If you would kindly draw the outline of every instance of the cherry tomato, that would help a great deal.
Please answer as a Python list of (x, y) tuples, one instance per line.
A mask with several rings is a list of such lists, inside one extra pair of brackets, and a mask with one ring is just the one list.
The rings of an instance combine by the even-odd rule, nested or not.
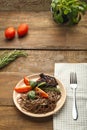
[(15, 36), (15, 32), (16, 32), (14, 28), (12, 27), (10, 27), (6, 29), (5, 32), (5, 37), (8, 39), (13, 39)]
[(27, 92), (33, 89), (32, 88), (32, 87), (27, 85), (26, 87), (25, 85), (23, 86), (15, 87), (14, 90), (19, 93), (22, 93)]
[(29, 82), (29, 81), (28, 77), (24, 77), (24, 83), (27, 85), (31, 84)]
[(23, 37), (24, 36), (28, 33), (28, 29), (29, 29), (28, 25), (24, 23), (25, 24), (21, 24), (18, 28), (17, 32), (19, 37)]

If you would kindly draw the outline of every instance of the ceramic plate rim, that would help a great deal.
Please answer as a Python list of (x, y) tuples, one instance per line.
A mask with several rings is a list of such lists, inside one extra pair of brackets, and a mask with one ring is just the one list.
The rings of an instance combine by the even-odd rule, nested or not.
[[(17, 96), (15, 96), (19, 94), (14, 90), (13, 91), (13, 101), (18, 110), (25, 114), (25, 115), (33, 117), (45, 117), (50, 116), (54, 114), (60, 110), (64, 104), (66, 99), (66, 90), (61, 81), (55, 76), (47, 74), (47, 75), (55, 77), (58, 82), (58, 83), (60, 87), (61, 93), (63, 94), (60, 99), (57, 103), (56, 107), (53, 111), (43, 114), (36, 114), (29, 112), (28, 112), (20, 107), (20, 106), (17, 101)], [(39, 77), (39, 74), (32, 74), (34, 75), (30, 75), (26, 77), (34, 79), (33, 77)], [(17, 86), (24, 81), (23, 80), (22, 78), (17, 84), (16, 86)]]

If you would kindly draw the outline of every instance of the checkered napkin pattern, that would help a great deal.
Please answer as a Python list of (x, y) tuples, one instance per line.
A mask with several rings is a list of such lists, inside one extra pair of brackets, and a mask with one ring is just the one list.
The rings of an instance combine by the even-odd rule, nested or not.
[[(53, 130), (87, 130), (87, 63), (55, 63), (54, 75), (61, 81), (66, 89), (67, 93), (67, 96), (66, 101), (64, 105), (53, 117)], [(72, 115), (72, 104), (73, 98), (72, 89), (70, 87), (70, 72), (76, 72), (77, 74), (77, 78), (78, 86), (76, 90), (77, 103), (78, 113), (78, 118), (77, 120), (73, 120)]]

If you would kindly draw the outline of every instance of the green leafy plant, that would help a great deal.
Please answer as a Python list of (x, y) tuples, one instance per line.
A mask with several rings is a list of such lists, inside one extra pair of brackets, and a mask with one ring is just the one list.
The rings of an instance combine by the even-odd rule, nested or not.
[(79, 0), (52, 0), (51, 7), (54, 20), (58, 23), (63, 23), (61, 24), (68, 23), (69, 25), (73, 25), (76, 24), (80, 21), (83, 14), (85, 14), (85, 13), (87, 9), (87, 3), (83, 1)]

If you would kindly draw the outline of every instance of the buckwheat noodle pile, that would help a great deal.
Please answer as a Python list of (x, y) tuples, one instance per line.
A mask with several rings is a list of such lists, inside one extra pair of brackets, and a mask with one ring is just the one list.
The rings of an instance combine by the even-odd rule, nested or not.
[(61, 95), (57, 92), (53, 91), (55, 92), (50, 91), (46, 93), (50, 94), (49, 95), (49, 98), (48, 99), (44, 98), (41, 98), (38, 94), (36, 98), (37, 99), (31, 100), (33, 99), (28, 99), (27, 96), (27, 94), (23, 94), (19, 97), (21, 98), (18, 98), (18, 102), (22, 108), (26, 110), (27, 111), (38, 114), (40, 113), (40, 114), (49, 112), (55, 109), (56, 105), (56, 102), (60, 99)]
[[(21, 94), (19, 98), (17, 100), (22, 109), (27, 110), (25, 111), (31, 112), (37, 114), (41, 114), (49, 112), (55, 109), (57, 101), (61, 98), (61, 92), (59, 91), (54, 91), (46, 90), (46, 94), (47, 92), (49, 96), (47, 97), (49, 98), (44, 98), (40, 96), (37, 94), (36, 95), (35, 99), (32, 99), (28, 98), (27, 93)], [(42, 80), (38, 81), (41, 82), (41, 81)], [(46, 86), (47, 87), (50, 85)], [(43, 75), (42, 76), (43, 78)]]

